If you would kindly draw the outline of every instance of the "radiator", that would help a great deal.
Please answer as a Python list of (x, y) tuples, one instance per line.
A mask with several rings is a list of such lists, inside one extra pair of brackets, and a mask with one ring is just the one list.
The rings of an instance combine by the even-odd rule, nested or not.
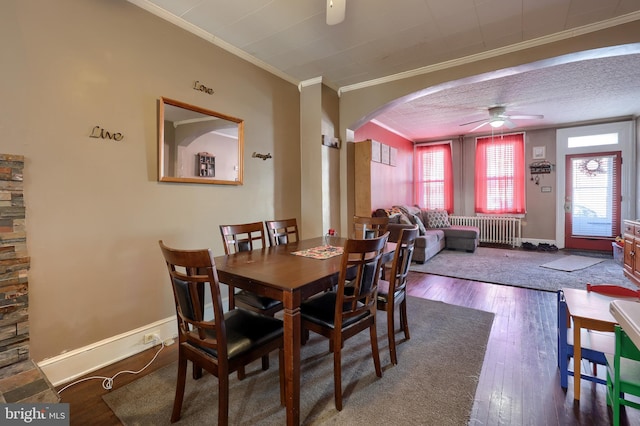
[(520, 245), (521, 233), (521, 219), (513, 217), (481, 216), (449, 216), (451, 225), (476, 226), (479, 230), (479, 243), (503, 244), (507, 244), (515, 247)]

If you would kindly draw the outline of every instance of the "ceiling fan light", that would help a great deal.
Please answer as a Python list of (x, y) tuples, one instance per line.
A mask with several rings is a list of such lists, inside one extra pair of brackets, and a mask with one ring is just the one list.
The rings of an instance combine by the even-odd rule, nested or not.
[(340, 23), (345, 20), (346, 0), (327, 0), (326, 11), (326, 21), (327, 25), (335, 25)]
[(496, 128), (498, 128), (504, 125), (505, 123), (505, 121), (501, 119), (494, 119), (496, 120), (491, 120), (489, 124), (493, 127)]

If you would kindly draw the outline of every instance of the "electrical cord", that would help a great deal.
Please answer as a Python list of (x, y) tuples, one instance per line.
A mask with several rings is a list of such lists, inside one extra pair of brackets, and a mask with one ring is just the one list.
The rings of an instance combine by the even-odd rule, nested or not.
[(79, 383), (90, 380), (97, 379), (103, 379), (102, 387), (107, 390), (112, 389), (115, 378), (121, 374), (127, 373), (130, 374), (139, 374), (151, 365), (156, 359), (162, 350), (166, 347), (165, 343), (161, 339), (161, 346), (154, 356), (144, 367), (137, 371), (124, 370), (117, 373), (111, 377), (97, 376), (93, 376), (78, 380), (69, 384), (65, 386), (57, 392), (59, 395), (68, 388)]

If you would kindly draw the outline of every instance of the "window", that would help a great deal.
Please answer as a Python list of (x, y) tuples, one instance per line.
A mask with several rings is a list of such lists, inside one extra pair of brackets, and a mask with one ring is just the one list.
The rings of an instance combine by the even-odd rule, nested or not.
[(620, 175), (619, 171), (620, 161), (620, 153), (613, 152), (609, 153), (590, 154), (580, 154), (567, 156), (567, 184), (571, 186), (566, 188), (567, 193), (571, 202), (571, 210), (568, 224), (573, 237), (596, 237), (615, 238), (620, 232), (620, 216), (619, 212), (620, 202)]
[(417, 145), (415, 151), (415, 199), (417, 204), (421, 207), (429, 209), (446, 209), (451, 215), (453, 212), (453, 182), (452, 167), (451, 144), (447, 143), (445, 144)]
[(520, 133), (497, 137), (477, 138), (476, 143), (475, 184), (475, 213), (496, 214), (522, 214), (526, 213), (525, 196), (524, 134)]
[(567, 142), (568, 140), (567, 147), (570, 148), (574, 148), (587, 147), (607, 145), (618, 145), (618, 133), (607, 133), (609, 134), (588, 135), (584, 136), (568, 137)]

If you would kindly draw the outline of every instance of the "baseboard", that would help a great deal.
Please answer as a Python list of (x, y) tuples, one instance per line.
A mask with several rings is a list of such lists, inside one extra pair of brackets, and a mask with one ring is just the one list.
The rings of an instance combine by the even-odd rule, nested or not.
[[(163, 342), (169, 343), (177, 337), (177, 322), (175, 316), (167, 318), (113, 337), (62, 354), (39, 362), (38, 365), (52, 384), (56, 386), (71, 382), (76, 379), (104, 367), (148, 349)], [(143, 344), (145, 334), (157, 334), (161, 340)]]
[[(172, 344), (177, 337), (177, 324), (176, 315), (169, 317), (144, 326), (62, 354), (42, 361), (37, 364), (54, 386), (70, 383), (77, 378), (84, 376), (102, 368), (156, 346), (163, 342), (167, 345)], [(144, 344), (144, 337), (148, 334), (158, 335), (161, 340)], [(205, 318), (213, 318), (213, 305), (209, 302), (205, 307)], [(224, 297), (222, 301), (224, 310), (228, 310), (228, 298)]]

